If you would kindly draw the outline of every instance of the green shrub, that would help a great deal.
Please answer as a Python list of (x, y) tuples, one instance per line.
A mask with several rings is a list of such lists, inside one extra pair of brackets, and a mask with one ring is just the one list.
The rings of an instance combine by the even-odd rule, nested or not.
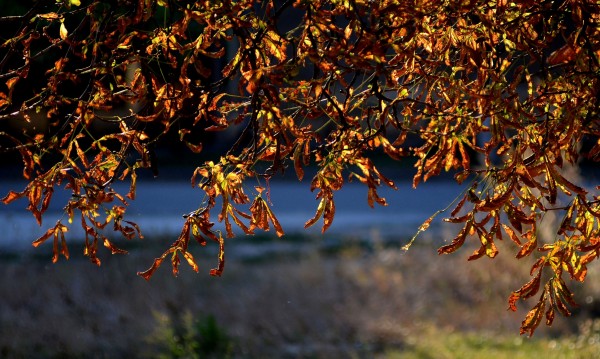
[(191, 359), (218, 358), (226, 358), (230, 357), (233, 349), (233, 342), (223, 328), (219, 327), (215, 318), (212, 314), (198, 318), (188, 311), (181, 315), (174, 314), (169, 316), (163, 313), (156, 313), (155, 315), (157, 322), (156, 328), (148, 339), (152, 353), (148, 353), (150, 357), (159, 358), (187, 358)]

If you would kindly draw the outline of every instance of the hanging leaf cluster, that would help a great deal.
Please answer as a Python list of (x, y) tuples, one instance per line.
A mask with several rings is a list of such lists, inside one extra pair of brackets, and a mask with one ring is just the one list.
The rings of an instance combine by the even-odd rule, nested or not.
[[(210, 239), (219, 245), (218, 265), (210, 274), (220, 275), (224, 269), (224, 237), (234, 237), (236, 227), (246, 234), (273, 229), (280, 237), (284, 231), (271, 207), (268, 183), (273, 176), (293, 169), (299, 180), (313, 172), (310, 187), (317, 199), (316, 214), (306, 222), (306, 228), (321, 221), (324, 232), (335, 218), (335, 193), (351, 179), (366, 185), (368, 206), (387, 204), (378, 192), (382, 185), (397, 188), (373, 163), (382, 156), (414, 165), (413, 186), (443, 173), (453, 174), (458, 183), (470, 183), (447, 220), (462, 228), (452, 241), (438, 250), (450, 254), (472, 239), (477, 245), (469, 260), (498, 255), (497, 241), (507, 238), (514, 243), (516, 258), (534, 258), (532, 280), (510, 295), (509, 308), (516, 311), (516, 301), (542, 294), (523, 322), (521, 332), (532, 334), (544, 317), (549, 325), (557, 312), (568, 316), (574, 303), (564, 278), (583, 282), (587, 266), (600, 255), (600, 198), (592, 183), (576, 183), (564, 173), (582, 161), (594, 164), (600, 160), (600, 6), (594, 1), (432, 1), (300, 0), (272, 1), (87, 0), (69, 1), (41, 0), (20, 15), (0, 17), (2, 32), (0, 55), (0, 152), (19, 154), (28, 184), (22, 191), (11, 191), (1, 200), (6, 204), (22, 198), (40, 225), (57, 186), (73, 193), (64, 208), (69, 223), (76, 221), (85, 231), (85, 254), (98, 265), (98, 242), (114, 253), (124, 252), (106, 237), (107, 225), (127, 238), (142, 237), (139, 226), (127, 219), (126, 208), (135, 197), (139, 171), (158, 173), (155, 146), (174, 135), (192, 153), (202, 153), (207, 135), (230, 134), (237, 139), (220, 158), (198, 163), (190, 184), (205, 197), (185, 218), (178, 239), (141, 276), (147, 279), (169, 257), (176, 275), (182, 256), (196, 272), (199, 267), (187, 246), (192, 237), (202, 246)], [(34, 242), (35, 246), (54, 237), (54, 261), (69, 254), (65, 237), (68, 227), (60, 221)], [(563, 218), (550, 241), (539, 239), (539, 222), (549, 210)], [(123, 195), (113, 189), (114, 182), (129, 181), (129, 192)], [(212, 229), (215, 219), (225, 224), (225, 234)], [(418, 230), (426, 230), (433, 217)]]

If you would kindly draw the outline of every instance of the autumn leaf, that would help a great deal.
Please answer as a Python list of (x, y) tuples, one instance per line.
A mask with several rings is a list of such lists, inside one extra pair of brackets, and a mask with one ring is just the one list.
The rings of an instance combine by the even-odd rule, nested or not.
[(316, 223), (323, 214), (326, 206), (327, 202), (326, 198), (322, 198), (318, 206), (314, 217), (310, 219), (305, 223), (304, 228), (308, 228)]
[(468, 223), (458, 234), (452, 241), (450, 244), (443, 246), (438, 249), (438, 254), (448, 254), (453, 252), (459, 249), (464, 243), (468, 234), (472, 228), (472, 224)]
[(578, 51), (570, 44), (565, 44), (564, 46), (558, 49), (551, 53), (547, 60), (549, 65), (555, 65), (568, 62), (573, 61)]
[(152, 277), (154, 273), (160, 266), (164, 260), (166, 256), (162, 256), (160, 257), (155, 259), (151, 267), (149, 268), (145, 271), (141, 271), (137, 272), (137, 275), (141, 276), (143, 278), (148, 281)]
[(533, 229), (524, 234), (524, 237), (527, 237), (528, 239), (527, 243), (526, 243), (522, 246), (520, 251), (517, 254), (516, 258), (521, 258), (530, 255), (537, 247), (537, 236)]
[(64, 23), (65, 22), (61, 22), (60, 27), (60, 32), (59, 30), (60, 38), (64, 40), (68, 37), (68, 31)]
[(184, 257), (188, 263), (196, 273), (199, 271), (199, 268), (194, 259), (192, 255), (189, 251), (184, 251), (186, 252), (183, 252)]
[(526, 299), (536, 294), (539, 290), (541, 281), (541, 277), (542, 271), (539, 269), (537, 275), (525, 284), (518, 290), (513, 292), (510, 296), (508, 301), (510, 310), (515, 311), (517, 310), (516, 305), (516, 301), (520, 299)]
[(136, 196), (137, 180), (137, 174), (134, 172), (132, 172), (130, 176), (130, 181), (131, 179), (129, 191), (126, 195), (128, 199), (134, 200)]
[(11, 190), (6, 196), (1, 199), (0, 200), (1, 201), (5, 204), (7, 204), (11, 203), (16, 200), (25, 196), (26, 196), (26, 191), (18, 192), (13, 191)]
[(521, 325), (520, 334), (524, 334), (528, 333), (530, 338), (532, 336), (535, 330), (541, 322), (543, 318), (545, 307), (545, 301), (541, 299), (527, 314)]
[(223, 272), (225, 263), (224, 239), (220, 234), (219, 234), (218, 240), (219, 246), (218, 262), (218, 266), (217, 267), (210, 270), (210, 275), (213, 276), (221, 276)]
[(60, 18), (60, 15), (55, 12), (49, 12), (51, 13), (38, 14), (37, 17), (49, 20), (55, 20)]
[[(11, 93), (15, 85), (20, 78), (18, 77), (13, 77), (9, 79), (5, 82), (7, 89), (8, 87), (9, 93)], [(13, 97), (9, 95), (9, 99), (11, 97)]]
[(276, 234), (280, 237), (284, 234), (283, 230), (279, 222), (276, 217), (273, 213), (264, 199), (259, 195), (255, 199), (250, 208), (252, 215), (249, 231), (253, 231), (254, 228), (259, 228), (269, 232), (270, 228), (269, 222), (270, 220), (276, 230)]
[(32, 242), (32, 246), (37, 247), (43, 243), (55, 233), (55, 228), (49, 228), (45, 233), (34, 241)]
[(112, 254), (126, 254), (129, 252), (115, 246), (112, 242), (105, 238), (103, 244), (104, 246), (110, 250)]
[(509, 236), (509, 237), (513, 242), (519, 246), (522, 246), (522, 244), (520, 240), (513, 230), (505, 224), (502, 224), (502, 227)]
[(334, 199), (331, 199), (327, 201), (323, 214), (323, 222), (322, 233), (323, 233), (330, 227), (333, 222), (333, 220), (335, 213), (335, 204), (333, 200)]

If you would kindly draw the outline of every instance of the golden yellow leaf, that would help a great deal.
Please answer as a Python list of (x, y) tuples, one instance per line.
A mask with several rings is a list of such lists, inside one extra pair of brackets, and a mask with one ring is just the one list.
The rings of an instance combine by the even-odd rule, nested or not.
[(51, 13), (39, 14), (38, 13), (37, 17), (49, 20), (52, 20), (60, 18), (60, 17), (58, 14), (54, 12), (49, 12)]
[(68, 36), (68, 31), (64, 23), (65, 22), (61, 22), (59, 33), (61, 39), (65, 40)]

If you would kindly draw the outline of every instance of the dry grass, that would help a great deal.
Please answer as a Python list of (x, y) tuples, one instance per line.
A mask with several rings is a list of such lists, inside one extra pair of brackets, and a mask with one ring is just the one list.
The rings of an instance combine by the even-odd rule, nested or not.
[[(333, 247), (306, 237), (308, 244), (286, 243), (303, 249), (302, 255), (294, 255), (295, 251), (262, 257), (239, 257), (228, 261), (223, 278), (212, 278), (206, 275), (215, 257), (197, 252), (204, 265), (199, 275), (184, 269), (178, 278), (172, 277), (166, 264), (149, 283), (136, 276), (135, 271), (148, 267), (159, 248), (135, 249), (130, 255), (105, 257), (101, 268), (93, 267), (76, 252), (71, 260), (52, 265), (46, 257), (5, 257), (0, 262), (0, 357), (155, 357), (160, 349), (160, 324), (177, 322), (190, 315), (199, 318), (212, 315), (233, 341), (232, 357), (372, 357), (378, 354), (410, 347), (412, 338), (433, 328), (449, 333), (471, 332), (508, 335), (516, 338), (524, 311), (514, 313), (506, 311), (508, 294), (527, 280), (527, 263), (517, 263), (507, 251), (495, 259), (466, 262), (468, 251), (439, 258), (433, 246), (416, 244), (408, 253), (386, 246), (355, 244)], [(582, 319), (559, 318), (552, 329), (540, 328), (538, 335), (554, 336), (571, 332)], [(585, 289), (578, 288), (579, 301), (589, 301), (599, 294), (591, 279)], [(229, 253), (235, 253), (239, 241), (228, 246)], [(274, 243), (269, 240), (257, 244), (258, 248)], [(47, 248), (33, 252), (38, 255)]]

